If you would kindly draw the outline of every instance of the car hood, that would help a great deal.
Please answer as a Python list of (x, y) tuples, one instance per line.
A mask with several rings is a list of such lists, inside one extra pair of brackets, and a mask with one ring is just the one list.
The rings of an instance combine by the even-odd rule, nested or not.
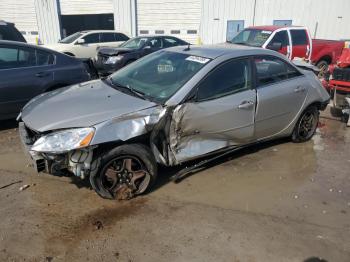
[(138, 111), (157, 106), (155, 103), (132, 96), (116, 90), (105, 83), (101, 79), (92, 81), (63, 88), (37, 96), (28, 103), (23, 109), (21, 113), (21, 117), (25, 124), (32, 129), (41, 132), (67, 128), (82, 127), (92, 126), (102, 122)]
[(112, 56), (121, 54), (128, 53), (136, 51), (135, 49), (125, 48), (119, 47), (121, 48), (104, 47), (99, 49), (98, 53), (102, 55)]

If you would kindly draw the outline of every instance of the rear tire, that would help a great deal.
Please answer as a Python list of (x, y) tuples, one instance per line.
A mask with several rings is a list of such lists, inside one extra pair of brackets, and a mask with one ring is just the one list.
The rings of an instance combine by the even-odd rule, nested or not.
[(149, 148), (140, 144), (130, 144), (119, 146), (109, 151), (101, 158), (99, 171), (94, 175), (90, 175), (90, 182), (92, 187), (101, 198), (124, 200), (127, 200), (149, 191), (149, 190), (156, 180), (157, 174), (157, 166), (156, 161)]
[(311, 139), (315, 132), (317, 128), (319, 119), (319, 111), (316, 106), (310, 106), (302, 113), (297, 123), (296, 124), (292, 134), (292, 141), (296, 143), (306, 142), (307, 141)]

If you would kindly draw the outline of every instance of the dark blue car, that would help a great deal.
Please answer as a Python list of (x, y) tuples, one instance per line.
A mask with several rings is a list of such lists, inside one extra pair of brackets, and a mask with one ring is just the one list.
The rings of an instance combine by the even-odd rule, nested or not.
[(90, 76), (84, 63), (78, 59), (41, 47), (13, 41), (0, 41), (0, 120), (15, 118), (26, 103), (32, 98), (42, 93), (56, 89), (65, 86), (78, 83), (89, 80)]

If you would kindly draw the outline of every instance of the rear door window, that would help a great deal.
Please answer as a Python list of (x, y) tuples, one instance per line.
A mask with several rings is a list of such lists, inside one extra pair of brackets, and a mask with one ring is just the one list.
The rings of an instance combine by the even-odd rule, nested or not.
[(290, 30), (292, 40), (292, 44), (295, 45), (307, 45), (308, 43), (308, 38), (306, 32), (306, 30), (302, 29), (303, 30), (298, 30), (292, 29), (294, 30)]
[(125, 41), (130, 40), (128, 39), (130, 38), (125, 35), (121, 33), (115, 33), (116, 42), (117, 41)]
[(54, 64), (54, 56), (50, 53), (44, 51), (38, 50), (37, 51), (37, 65), (40, 66), (50, 65)]
[(98, 33), (94, 33), (87, 35), (82, 38), (85, 40), (85, 44), (90, 44), (99, 43), (100, 41), (100, 34)]
[(149, 43), (150, 47), (155, 49), (162, 48), (162, 46), (161, 39), (159, 38), (154, 38), (150, 40)]
[(277, 83), (281, 81), (302, 75), (299, 71), (292, 66), (288, 64), (284, 61), (276, 57), (270, 56), (258, 56), (254, 58), (254, 62), (256, 67), (257, 85), (260, 86)]
[(166, 38), (161, 39), (163, 40), (163, 48), (166, 48), (176, 46), (181, 44), (175, 39), (171, 38), (164, 37)]
[(101, 36), (101, 42), (112, 42), (116, 41), (115, 34), (113, 33), (102, 33)]
[(49, 65), (54, 63), (54, 56), (51, 54), (40, 50), (36, 51), (35, 49), (28, 48), (14, 47), (0, 46), (0, 69), (25, 68), (23, 67), (27, 67)]

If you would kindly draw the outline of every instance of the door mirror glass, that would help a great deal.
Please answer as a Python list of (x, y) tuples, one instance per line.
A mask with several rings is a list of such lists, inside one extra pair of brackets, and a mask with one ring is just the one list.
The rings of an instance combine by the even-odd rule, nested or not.
[(77, 40), (76, 43), (77, 44), (84, 44), (85, 43), (85, 39), (81, 38)]

